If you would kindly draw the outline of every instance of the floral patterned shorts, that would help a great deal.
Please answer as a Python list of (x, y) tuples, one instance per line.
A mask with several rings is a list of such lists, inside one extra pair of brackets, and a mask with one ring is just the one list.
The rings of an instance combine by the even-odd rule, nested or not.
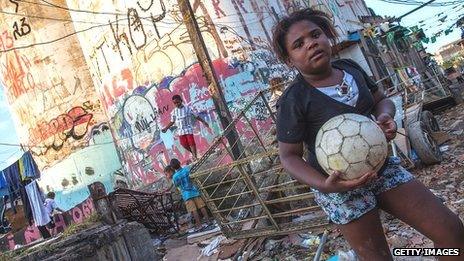
[(315, 199), (318, 204), (335, 224), (346, 224), (360, 217), (376, 207), (377, 203), (376, 196), (382, 193), (414, 179), (413, 175), (400, 166), (400, 159), (396, 157), (390, 157), (388, 164), (382, 173), (378, 175), (378, 178), (365, 186), (354, 190), (340, 193), (322, 193), (314, 189), (312, 189), (315, 193)]

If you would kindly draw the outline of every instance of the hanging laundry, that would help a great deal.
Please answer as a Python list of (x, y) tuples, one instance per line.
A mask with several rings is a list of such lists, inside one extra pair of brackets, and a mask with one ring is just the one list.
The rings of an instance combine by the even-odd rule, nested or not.
[(46, 211), (44, 204), (44, 199), (36, 181), (34, 180), (29, 184), (25, 186), (30, 205), (31, 207), (34, 220), (36, 226), (44, 226), (50, 222), (51, 220)]
[(32, 153), (28, 151), (23, 155), (21, 159), (23, 163), (23, 175), (25, 179), (30, 178), (40, 178), (40, 172), (36, 163), (33, 158), (31, 154)]
[(19, 174), (19, 168), (18, 161), (17, 161), (11, 165), (7, 168), (3, 170), (4, 175), (7, 183), (8, 184), (9, 198), (13, 212), (16, 214), (16, 207), (14, 203), (16, 199), (16, 198), (20, 196), (20, 194), (19, 190), (21, 186)]
[(19, 191), (20, 191), (20, 195), (22, 203), (23, 208), (23, 212), (25, 217), (29, 224), (30, 225), (34, 224), (33, 223), (34, 218), (33, 217), (33, 212), (31, 208), (31, 204), (30, 204), (27, 192), (25, 187), (33, 181), (30, 180), (26, 180), (22, 182), (22, 185)]
[(0, 171), (0, 189), (6, 188), (8, 187), (8, 183), (6, 181), (3, 171)]
[(3, 171), (6, 181), (10, 187), (10, 188), (13, 192), (17, 190), (20, 186), (19, 169), (18, 161), (14, 163), (7, 168), (3, 170)]
[(25, 179), (24, 172), (24, 167), (23, 160), (24, 154), (18, 161), (18, 168), (20, 179), (23, 180)]

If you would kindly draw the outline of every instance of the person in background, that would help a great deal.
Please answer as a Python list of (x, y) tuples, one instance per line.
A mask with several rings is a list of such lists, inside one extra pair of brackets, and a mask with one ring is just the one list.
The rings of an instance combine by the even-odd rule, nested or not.
[(47, 213), (51, 220), (51, 222), (46, 226), (50, 229), (54, 228), (55, 226), (53, 217), (54, 213), (55, 210), (61, 212), (65, 212), (59, 208), (58, 207), (55, 201), (55, 196), (56, 196), (54, 192), (49, 192), (47, 193), (47, 197), (45, 200), (44, 205)]
[(172, 159), (169, 166), (167, 166), (164, 170), (167, 177), (172, 177), (173, 184), (181, 191), (183, 201), (184, 201), (187, 211), (191, 213), (195, 221), (195, 225), (196, 229), (201, 229), (202, 225), (200, 217), (198, 211), (200, 211), (207, 224), (210, 223), (209, 215), (208, 215), (205, 204), (200, 195), (200, 192), (192, 182), (190, 178), (190, 167), (188, 166), (182, 168), (180, 163), (178, 159)]
[(193, 155), (195, 161), (198, 157), (197, 152), (196, 145), (193, 134), (194, 120), (197, 120), (201, 122), (209, 129), (209, 124), (200, 117), (188, 106), (184, 105), (182, 99), (180, 95), (173, 95), (172, 98), (172, 102), (174, 103), (175, 107), (171, 114), (171, 121), (166, 127), (161, 130), (164, 134), (168, 129), (174, 125), (177, 127), (177, 135), (179, 139), (180, 144), (188, 151)]

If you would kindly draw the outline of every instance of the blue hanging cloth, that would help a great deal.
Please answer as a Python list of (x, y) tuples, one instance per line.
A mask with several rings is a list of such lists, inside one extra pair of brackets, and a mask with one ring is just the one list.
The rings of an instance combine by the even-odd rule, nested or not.
[(3, 170), (3, 172), (6, 182), (8, 185), (9, 197), (14, 214), (15, 212), (16, 214), (16, 209), (14, 204), (13, 203), (18, 196), (19, 198), (21, 194), (20, 192), (20, 188), (22, 187), (20, 178), (19, 167), (19, 161), (17, 161), (11, 165), (7, 168)]
[(0, 171), (0, 189), (3, 189), (8, 187), (8, 183), (6, 181), (3, 171)]
[(40, 178), (40, 172), (37, 165), (34, 160), (30, 152), (28, 150), (22, 157), (23, 164), (24, 170), (23, 168), (23, 173), (25, 178)]

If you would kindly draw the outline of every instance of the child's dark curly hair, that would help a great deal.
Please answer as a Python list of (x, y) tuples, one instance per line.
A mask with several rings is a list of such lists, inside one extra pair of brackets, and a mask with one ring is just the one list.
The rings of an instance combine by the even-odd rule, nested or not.
[(290, 27), (294, 24), (301, 21), (309, 21), (319, 26), (325, 34), (332, 42), (334, 44), (336, 41), (337, 33), (333, 24), (329, 16), (325, 13), (321, 11), (308, 8), (293, 12), (288, 16), (284, 17), (274, 26), (273, 31), (273, 39), (272, 43), (274, 51), (278, 58), (281, 62), (286, 62), (288, 58), (288, 53), (285, 44), (286, 36)]

